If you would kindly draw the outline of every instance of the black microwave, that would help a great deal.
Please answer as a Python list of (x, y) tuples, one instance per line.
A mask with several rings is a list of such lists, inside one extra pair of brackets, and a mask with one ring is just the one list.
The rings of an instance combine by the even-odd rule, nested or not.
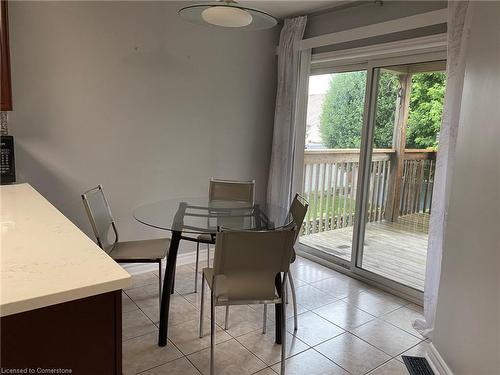
[(0, 178), (1, 184), (7, 184), (15, 182), (15, 170), (14, 147), (14, 141), (13, 136), (3, 135), (2, 134), (0, 144), (1, 142), (0, 159), (0, 173), (1, 171)]

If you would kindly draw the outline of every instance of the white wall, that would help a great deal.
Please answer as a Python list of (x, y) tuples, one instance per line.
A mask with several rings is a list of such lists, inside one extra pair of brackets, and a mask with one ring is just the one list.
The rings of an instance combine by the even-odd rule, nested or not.
[(500, 119), (498, 112), (500, 105), (500, 8), (500, 2), (471, 2), (473, 13), (468, 51), (457, 149), (442, 267), (441, 281), (433, 342), (438, 351), (455, 375), (487, 375), (500, 374)]
[(275, 51), (279, 30), (248, 33), (235, 31), (223, 31), (190, 24), (180, 19), (176, 14), (181, 2), (10, 2), (11, 47), (14, 111), (10, 116), (10, 129), (16, 140), (16, 163), (19, 181), (28, 181), (80, 227), (91, 234), (80, 198), (81, 191), (101, 183), (106, 190), (123, 239), (154, 237), (163, 234), (145, 228), (132, 219), (132, 209), (141, 204), (171, 197), (204, 195), (208, 189), (208, 178), (213, 175), (228, 178), (255, 178), (257, 185), (258, 199), (265, 197), (274, 116), (276, 60)]
[[(308, 22), (304, 38), (308, 38), (320, 35), (387, 21), (418, 14), (429, 12), (447, 7), (447, 1), (413, 1), (384, 1), (382, 5), (371, 1), (355, 3), (343, 9), (333, 9), (332, 11), (310, 16)], [(324, 52), (341, 49), (351, 48), (387, 42), (436, 34), (446, 32), (446, 24), (442, 24), (423, 28), (385, 35), (328, 46), (317, 48), (312, 52)]]

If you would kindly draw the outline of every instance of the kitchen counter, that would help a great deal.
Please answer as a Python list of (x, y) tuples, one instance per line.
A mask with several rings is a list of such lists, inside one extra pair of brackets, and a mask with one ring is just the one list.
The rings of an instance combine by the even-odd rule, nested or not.
[(125, 288), (130, 284), (130, 275), (104, 252), (69, 220), (32, 187), (28, 184), (0, 186), (1, 224), (1, 259), (0, 316), (5, 316)]
[(40, 369), (65, 369), (73, 374), (122, 375), (122, 289), (130, 285), (130, 275), (124, 270), (49, 202), (28, 184), (0, 186), (1, 225), (0, 276), (0, 324), (2, 328), (0, 338), (0, 367), (3, 373), (16, 373), (23, 370), (33, 374)]

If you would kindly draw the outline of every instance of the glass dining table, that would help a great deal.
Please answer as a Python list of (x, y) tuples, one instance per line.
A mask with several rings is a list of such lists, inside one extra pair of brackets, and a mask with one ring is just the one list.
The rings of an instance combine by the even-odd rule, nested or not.
[[(211, 201), (206, 197), (194, 197), (192, 198), (176, 198), (145, 204), (135, 209), (133, 214), (135, 219), (142, 224), (158, 229), (171, 232), (171, 238), (163, 284), (160, 311), (160, 321), (158, 346), (166, 346), (170, 303), (170, 297), (174, 292), (175, 269), (179, 245), (181, 240), (190, 241), (195, 241), (199, 234), (212, 234), (214, 241), (219, 227), (235, 230), (270, 230), (277, 229), (289, 224), (291, 219), (286, 208), (269, 205), (250, 204), (241, 202), (219, 200)], [(280, 343), (281, 334), (280, 330), (281, 305), (275, 305), (277, 319), (276, 324), (276, 343)], [(277, 274), (276, 281), (277, 291), (281, 290), (281, 278)]]

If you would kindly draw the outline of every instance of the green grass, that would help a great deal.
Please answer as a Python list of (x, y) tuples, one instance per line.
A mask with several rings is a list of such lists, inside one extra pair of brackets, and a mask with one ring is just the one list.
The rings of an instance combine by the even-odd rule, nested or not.
[[(309, 202), (309, 207), (307, 216), (312, 220), (319, 218), (322, 210), (323, 218), (335, 216), (343, 214), (344, 210), (344, 203), (347, 214), (350, 210), (354, 215), (355, 209), (355, 199), (348, 198), (344, 200), (344, 196), (335, 196), (335, 200), (332, 206), (332, 193), (324, 192), (322, 198), (320, 193), (305, 194), (306, 198)], [(331, 215), (333, 211), (335, 214)]]

